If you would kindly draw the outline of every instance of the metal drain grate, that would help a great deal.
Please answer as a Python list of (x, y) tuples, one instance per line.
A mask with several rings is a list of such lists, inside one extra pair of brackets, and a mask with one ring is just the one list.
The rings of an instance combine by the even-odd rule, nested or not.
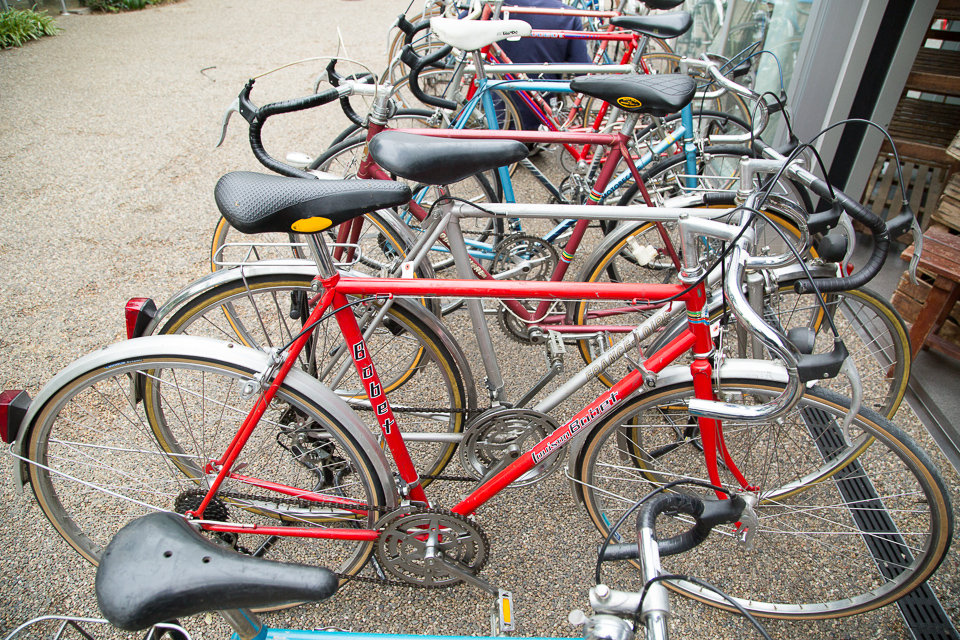
[[(882, 575), (886, 578), (895, 578), (913, 558), (883, 503), (859, 462), (854, 460), (834, 476), (838, 490), (850, 509), (851, 515), (863, 535), (864, 541), (873, 556)], [(937, 598), (927, 584), (922, 585), (896, 602), (912, 636), (918, 640), (959, 640), (960, 636)], [(838, 424), (827, 414), (819, 410), (805, 409), (802, 414), (808, 428), (824, 458), (828, 459), (845, 445)]]

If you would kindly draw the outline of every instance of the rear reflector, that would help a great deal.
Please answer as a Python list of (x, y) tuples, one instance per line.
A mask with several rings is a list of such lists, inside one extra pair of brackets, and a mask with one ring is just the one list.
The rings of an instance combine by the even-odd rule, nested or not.
[(31, 401), (29, 396), (24, 390), (6, 390), (0, 393), (0, 440), (9, 444), (17, 438), (19, 428)]
[(125, 307), (125, 315), (127, 335), (128, 339), (132, 339), (137, 337), (141, 337), (150, 322), (155, 316), (157, 309), (153, 300), (149, 298), (132, 298), (127, 303)]

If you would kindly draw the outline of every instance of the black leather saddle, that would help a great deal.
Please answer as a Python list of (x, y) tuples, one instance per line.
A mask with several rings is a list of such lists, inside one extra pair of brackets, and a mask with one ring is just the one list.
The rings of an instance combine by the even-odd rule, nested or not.
[(368, 147), (370, 154), (381, 168), (403, 178), (423, 184), (440, 185), (455, 183), (477, 173), (514, 163), (527, 157), (529, 151), (523, 143), (511, 140), (483, 140), (447, 139), (390, 131), (385, 131), (373, 137)]
[(656, 10), (670, 10), (680, 6), (683, 2), (683, 0), (642, 0), (643, 4), (647, 6), (649, 9)]
[(142, 630), (158, 623), (207, 611), (273, 606), (298, 602), (324, 600), (336, 592), (339, 582), (335, 574), (324, 568), (276, 562), (239, 554), (205, 538), (176, 513), (156, 512), (130, 522), (117, 533), (104, 552), (96, 574), (95, 589), (100, 610), (115, 627), (130, 631)]
[(610, 19), (610, 23), (617, 27), (634, 31), (643, 35), (659, 38), (674, 38), (684, 34), (692, 26), (692, 17), (690, 13), (683, 11), (665, 14), (638, 16), (618, 16)]
[(576, 77), (569, 84), (574, 91), (595, 97), (610, 103), (628, 112), (649, 114), (662, 117), (678, 111), (691, 102), (696, 92), (696, 81), (691, 77), (679, 74), (657, 74), (659, 75), (587, 76)]
[(215, 200), (222, 215), (235, 228), (244, 233), (282, 232), (313, 233), (376, 210), (400, 205), (410, 200), (411, 193), (408, 187), (397, 182), (376, 180), (311, 180), (248, 172), (231, 172), (220, 178), (215, 189)]

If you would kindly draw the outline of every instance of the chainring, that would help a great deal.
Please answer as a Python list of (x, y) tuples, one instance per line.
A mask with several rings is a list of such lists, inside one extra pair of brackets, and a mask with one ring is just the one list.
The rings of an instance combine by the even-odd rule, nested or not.
[(477, 575), (489, 557), (489, 542), (479, 525), (463, 516), (452, 512), (434, 509), (425, 509), (396, 516), (383, 528), (376, 542), (376, 555), (381, 567), (391, 575), (409, 584), (426, 588), (442, 588), (457, 584), (463, 580), (445, 571), (439, 558), (429, 556), (438, 554), (447, 560), (458, 563), (461, 568)]
[[(519, 448), (520, 453), (527, 451), (560, 426), (547, 414), (527, 409), (502, 408), (486, 412), (467, 425), (459, 448), (461, 466), (479, 480), (505, 456), (513, 445)], [(527, 486), (543, 479), (558, 467), (564, 456), (564, 449), (549, 457), (508, 486), (514, 487)]]
[(506, 238), (495, 247), (496, 252), (489, 269), (490, 273), (495, 276), (499, 275), (499, 279), (530, 280), (544, 281), (549, 279), (559, 261), (559, 254), (552, 244), (539, 237), (523, 234), (514, 234)]

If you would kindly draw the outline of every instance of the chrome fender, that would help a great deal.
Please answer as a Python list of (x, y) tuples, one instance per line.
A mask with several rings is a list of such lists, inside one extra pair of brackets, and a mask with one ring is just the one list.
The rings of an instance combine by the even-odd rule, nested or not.
[[(198, 356), (255, 373), (263, 371), (268, 367), (268, 354), (232, 343), (207, 338), (181, 335), (145, 337), (114, 344), (89, 354), (73, 362), (46, 383), (31, 403), (23, 422), (17, 441), (11, 445), (11, 452), (18, 457), (14, 463), (15, 487), (21, 493), (28, 477), (26, 456), (28, 443), (38, 415), (64, 385), (75, 379), (101, 367), (120, 367), (147, 358), (170, 356)], [(384, 453), (370, 429), (363, 423), (344, 401), (332, 391), (304, 372), (292, 368), (284, 382), (291, 390), (322, 405), (329, 414), (351, 431), (387, 493), (388, 508), (395, 508), (396, 485)]]

